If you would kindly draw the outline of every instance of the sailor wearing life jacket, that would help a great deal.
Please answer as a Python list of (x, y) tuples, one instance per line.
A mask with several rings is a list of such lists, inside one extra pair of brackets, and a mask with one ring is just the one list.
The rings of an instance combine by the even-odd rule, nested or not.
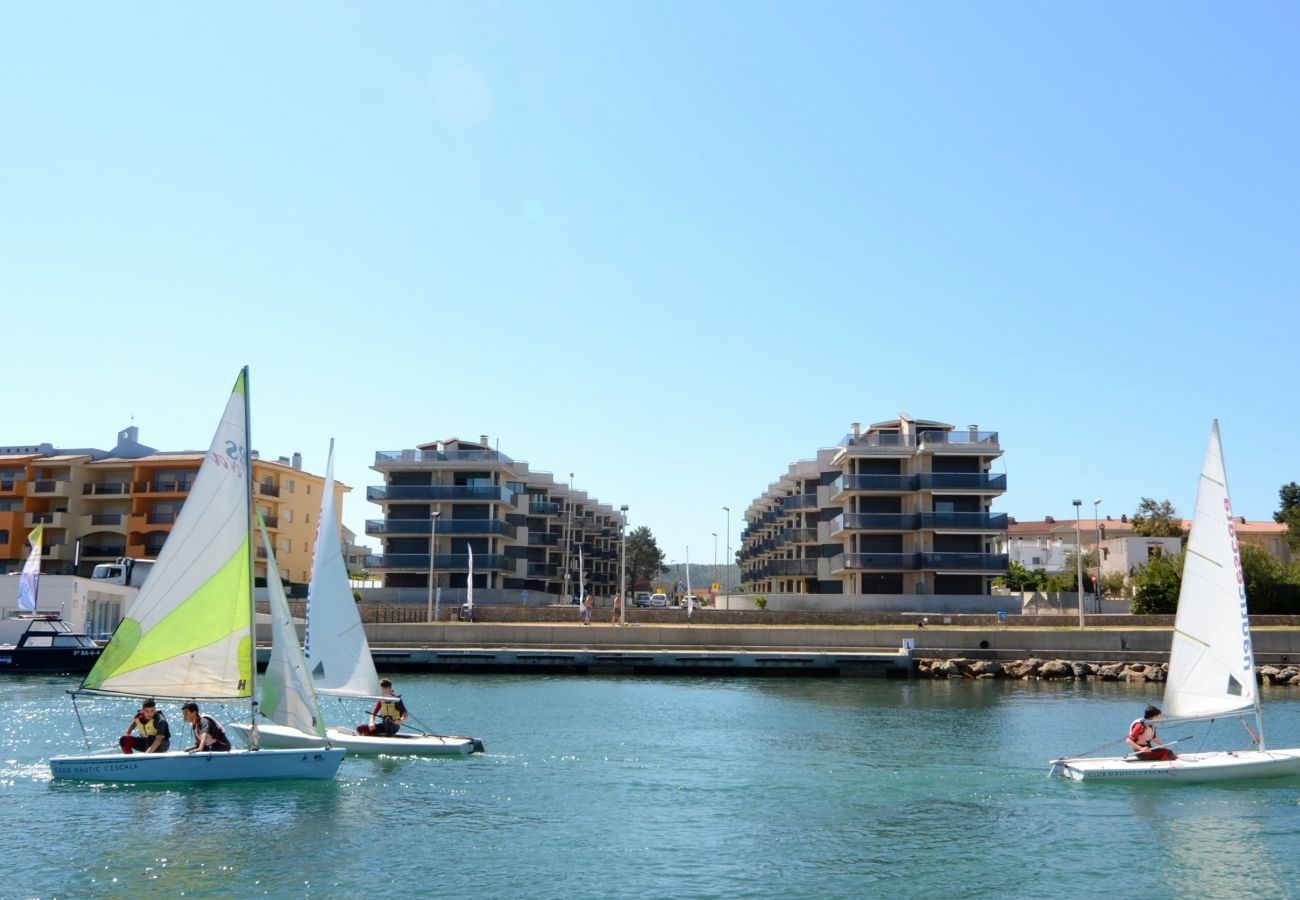
[(376, 702), (369, 719), (368, 734), (389, 736), (397, 734), (401, 726), (408, 719), (408, 712), (402, 700), (394, 694), (391, 680), (383, 679), (380, 684), (383, 697)]
[(200, 715), (197, 704), (193, 702), (183, 704), (182, 709), (185, 720), (193, 729), (195, 740), (195, 746), (187, 748), (187, 752), (203, 751), (208, 752), (226, 752), (231, 750), (231, 745), (220, 723), (213, 717), (206, 715)]
[(1143, 717), (1135, 720), (1131, 725), (1126, 742), (1137, 753), (1149, 752), (1153, 750), (1153, 744), (1165, 747), (1163, 743), (1157, 736), (1154, 722), (1162, 715), (1160, 709), (1154, 706), (1147, 706)]
[[(141, 752), (147, 753), (152, 752), (160, 753), (168, 751), (170, 734), (168, 722), (162, 712), (156, 708), (154, 699), (146, 699), (119, 742), (124, 753)], [(132, 731), (137, 731), (138, 735), (132, 735)]]

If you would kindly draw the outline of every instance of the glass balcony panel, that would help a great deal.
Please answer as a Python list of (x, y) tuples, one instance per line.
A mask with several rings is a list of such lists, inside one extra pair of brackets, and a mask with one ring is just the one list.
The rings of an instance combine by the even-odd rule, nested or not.
[(1006, 476), (1002, 474), (995, 475), (980, 473), (926, 473), (916, 476), (920, 490), (977, 490), (989, 492), (1001, 492), (1006, 490)]
[(959, 569), (979, 571), (1007, 571), (1009, 558), (1007, 554), (967, 553), (921, 553), (921, 569)]
[(1006, 513), (956, 512), (930, 512), (920, 514), (922, 529), (966, 529), (990, 531), (1005, 531), (1008, 526), (1008, 517)]
[(842, 568), (849, 570), (876, 570), (909, 571), (918, 569), (920, 565), (917, 553), (844, 553), (842, 557)]

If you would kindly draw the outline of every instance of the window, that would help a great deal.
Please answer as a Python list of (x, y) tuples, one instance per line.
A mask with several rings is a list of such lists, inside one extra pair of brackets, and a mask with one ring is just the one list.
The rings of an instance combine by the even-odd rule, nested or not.
[(284, 518), (286, 523), (293, 523), (293, 508), (286, 508), (284, 512)]
[(309, 513), (305, 513), (304, 520), (304, 524), (310, 524), (310, 513), (308, 512)]
[(288, 493), (294, 493), (295, 489), (295, 483), (293, 479), (287, 479), (287, 489)]

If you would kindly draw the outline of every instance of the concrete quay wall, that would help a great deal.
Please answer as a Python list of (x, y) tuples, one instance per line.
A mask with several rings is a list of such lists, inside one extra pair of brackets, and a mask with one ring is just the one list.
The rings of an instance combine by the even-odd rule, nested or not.
[[(1172, 631), (1167, 627), (1123, 628), (927, 627), (886, 627), (646, 625), (630, 627), (475, 622), (471, 623), (369, 624), (365, 628), (374, 647), (468, 647), (556, 649), (574, 648), (607, 650), (644, 649), (863, 651), (899, 648), (906, 641), (913, 641), (915, 657), (1011, 660), (1035, 657), (1104, 662), (1165, 662), (1168, 658)], [(1300, 661), (1300, 627), (1256, 628), (1252, 632), (1256, 661), (1261, 664)]]

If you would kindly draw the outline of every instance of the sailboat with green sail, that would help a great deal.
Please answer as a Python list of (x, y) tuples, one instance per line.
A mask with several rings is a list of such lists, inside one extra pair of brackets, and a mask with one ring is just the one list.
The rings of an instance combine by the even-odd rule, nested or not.
[[(251, 465), (249, 456), (248, 371), (245, 366), (238, 377), (209, 450), (203, 460), (190, 493), (148, 579), (98, 661), (74, 695), (94, 695), (212, 703), (247, 701), (256, 715), (257, 679), (254, 652), (254, 545)], [(254, 733), (250, 748), (221, 752), (122, 753), (120, 749), (53, 757), (49, 762), (54, 778), (89, 781), (140, 782), (334, 778), (346, 751), (323, 745), (297, 750), (259, 749)], [(317, 703), (309, 679), (291, 679), (279, 687), (281, 698), (311, 719)], [(268, 583), (278, 583), (276, 563), (267, 542)]]

